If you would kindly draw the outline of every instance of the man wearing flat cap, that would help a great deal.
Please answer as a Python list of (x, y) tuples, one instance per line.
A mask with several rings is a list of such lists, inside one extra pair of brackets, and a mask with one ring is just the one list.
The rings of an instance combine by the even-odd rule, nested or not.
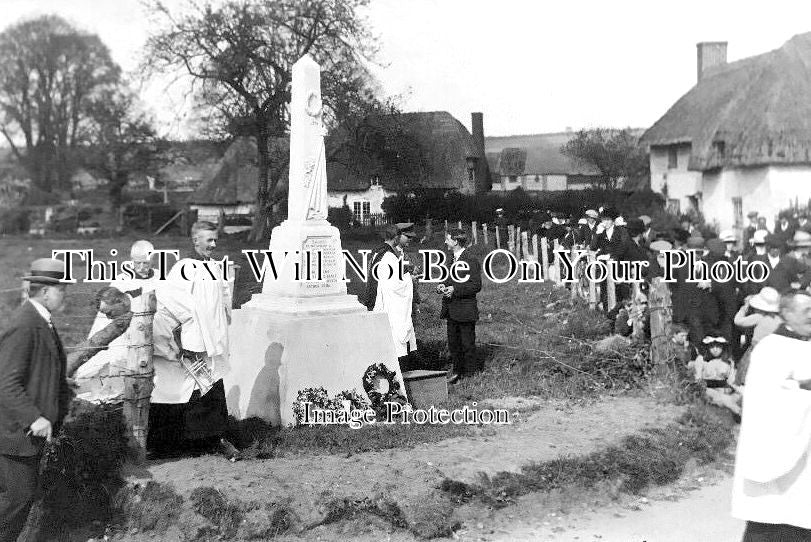
[(71, 395), (66, 379), (66, 357), (61, 340), (52, 322), (52, 314), (61, 310), (64, 304), (66, 283), (60, 282), (64, 275), (64, 262), (53, 259), (43, 258), (33, 261), (28, 275), (22, 278), (28, 283), (28, 299), (8, 320), (9, 324), (0, 334), (0, 542), (15, 541), (24, 525), (38, 487), (38, 467), (44, 445), (56, 435), (69, 407)]
[(758, 212), (752, 211), (747, 214), (747, 216), (749, 223), (743, 231), (743, 240), (745, 249), (751, 245), (751, 239), (755, 232), (759, 229), (758, 224)]

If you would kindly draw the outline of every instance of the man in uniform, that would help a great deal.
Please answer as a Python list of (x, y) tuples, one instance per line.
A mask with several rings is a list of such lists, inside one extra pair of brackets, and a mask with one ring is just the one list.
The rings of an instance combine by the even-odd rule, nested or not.
[(218, 238), (217, 226), (209, 222), (198, 221), (191, 228), (193, 251), (173, 266), (165, 281), (159, 281), (156, 291), (158, 306), (154, 321), (154, 362), (155, 374), (150, 411), (148, 447), (153, 456), (174, 455), (185, 449), (192, 451), (219, 451), (234, 462), (238, 457), (238, 451), (224, 437), (228, 415), (222, 378), (228, 370), (228, 327), (230, 323), (231, 303), (230, 289), (220, 262), (213, 260)]
[(69, 407), (71, 395), (66, 379), (66, 357), (61, 340), (52, 322), (52, 314), (61, 310), (64, 304), (66, 283), (60, 282), (64, 275), (64, 263), (54, 259), (42, 258), (32, 263), (29, 275), (23, 278), (29, 283), (28, 300), (9, 318), (9, 324), (0, 334), (0, 542), (14, 542), (24, 526), (38, 487), (38, 468), (44, 444), (56, 435)]

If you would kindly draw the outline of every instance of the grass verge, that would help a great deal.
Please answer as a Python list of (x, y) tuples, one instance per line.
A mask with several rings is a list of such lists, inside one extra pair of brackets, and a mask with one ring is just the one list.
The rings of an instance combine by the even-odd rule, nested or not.
[(513, 503), (517, 497), (533, 492), (545, 492), (568, 488), (591, 489), (607, 483), (617, 483), (621, 491), (634, 494), (652, 486), (663, 485), (677, 480), (691, 460), (706, 464), (728, 457), (730, 445), (734, 440), (733, 428), (734, 424), (730, 417), (705, 404), (696, 403), (678, 420), (664, 427), (650, 429), (625, 437), (618, 445), (581, 457), (563, 457), (550, 461), (529, 464), (519, 473), (503, 472), (491, 477), (482, 475), (478, 484), (469, 484), (449, 479), (444, 480), (440, 488), (460, 503), (475, 499), (495, 508), (505, 507)]

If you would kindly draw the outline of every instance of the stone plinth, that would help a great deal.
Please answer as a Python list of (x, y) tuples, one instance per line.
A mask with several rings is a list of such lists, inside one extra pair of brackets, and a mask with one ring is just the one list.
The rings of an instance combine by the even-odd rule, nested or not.
[(300, 390), (311, 387), (324, 387), (331, 397), (344, 390), (356, 390), (365, 397), (362, 380), (363, 374), (370, 365), (382, 363), (397, 373), (398, 382), (403, 382), (393, 344), (389, 323), (386, 314), (365, 311), (312, 313), (270, 310), (256, 307), (249, 307), (234, 311), (230, 328), (231, 354), (231, 372), (225, 379), (229, 413), (239, 419), (258, 417), (275, 425), (287, 426), (295, 423), (292, 406)]

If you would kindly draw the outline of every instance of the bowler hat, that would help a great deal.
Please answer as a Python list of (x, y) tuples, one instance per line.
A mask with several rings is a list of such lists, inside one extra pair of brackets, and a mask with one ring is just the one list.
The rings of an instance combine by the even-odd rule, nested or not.
[(722, 256), (726, 253), (726, 246), (722, 239), (714, 238), (707, 240), (706, 245), (707, 250), (713, 255)]
[(599, 214), (601, 218), (614, 220), (618, 218), (619, 214), (615, 208), (609, 207), (604, 207)]
[(753, 218), (757, 218), (758, 216), (758, 212), (756, 211), (752, 211), (747, 214), (747, 217), (751, 219)]
[(784, 241), (780, 237), (770, 234), (765, 237), (766, 238), (765, 242), (768, 248), (777, 248), (782, 249), (786, 246)]
[(625, 217), (619, 216), (615, 219), (615, 225), (620, 226), (627, 226), (627, 223), (624, 218)]
[(810, 233), (800, 230), (795, 233), (793, 239), (788, 242), (789, 246), (796, 248), (811, 247), (811, 235)]
[(674, 238), (681, 243), (686, 243), (690, 237), (690, 233), (686, 230), (681, 228), (675, 228), (673, 234), (674, 232)]
[(398, 233), (404, 235), (408, 237), (415, 237), (416, 233), (414, 230), (414, 223), (397, 223), (396, 225)]
[(60, 284), (65, 272), (65, 262), (50, 258), (40, 258), (31, 263), (29, 274), (23, 277), (23, 279), (32, 283), (49, 284)]
[(628, 232), (632, 237), (643, 234), (645, 230), (645, 226), (644, 222), (640, 219), (636, 218), (637, 219), (629, 219), (627, 227)]
[(705, 240), (701, 237), (696, 236), (688, 238), (687, 243), (687, 248), (692, 249), (703, 249), (705, 246)]
[(750, 299), (749, 304), (751, 307), (765, 312), (778, 313), (779, 311), (780, 295), (776, 289), (767, 286), (761, 289), (761, 291)]
[(638, 217), (643, 223), (646, 228), (651, 224), (652, 220), (648, 215), (642, 215)]

